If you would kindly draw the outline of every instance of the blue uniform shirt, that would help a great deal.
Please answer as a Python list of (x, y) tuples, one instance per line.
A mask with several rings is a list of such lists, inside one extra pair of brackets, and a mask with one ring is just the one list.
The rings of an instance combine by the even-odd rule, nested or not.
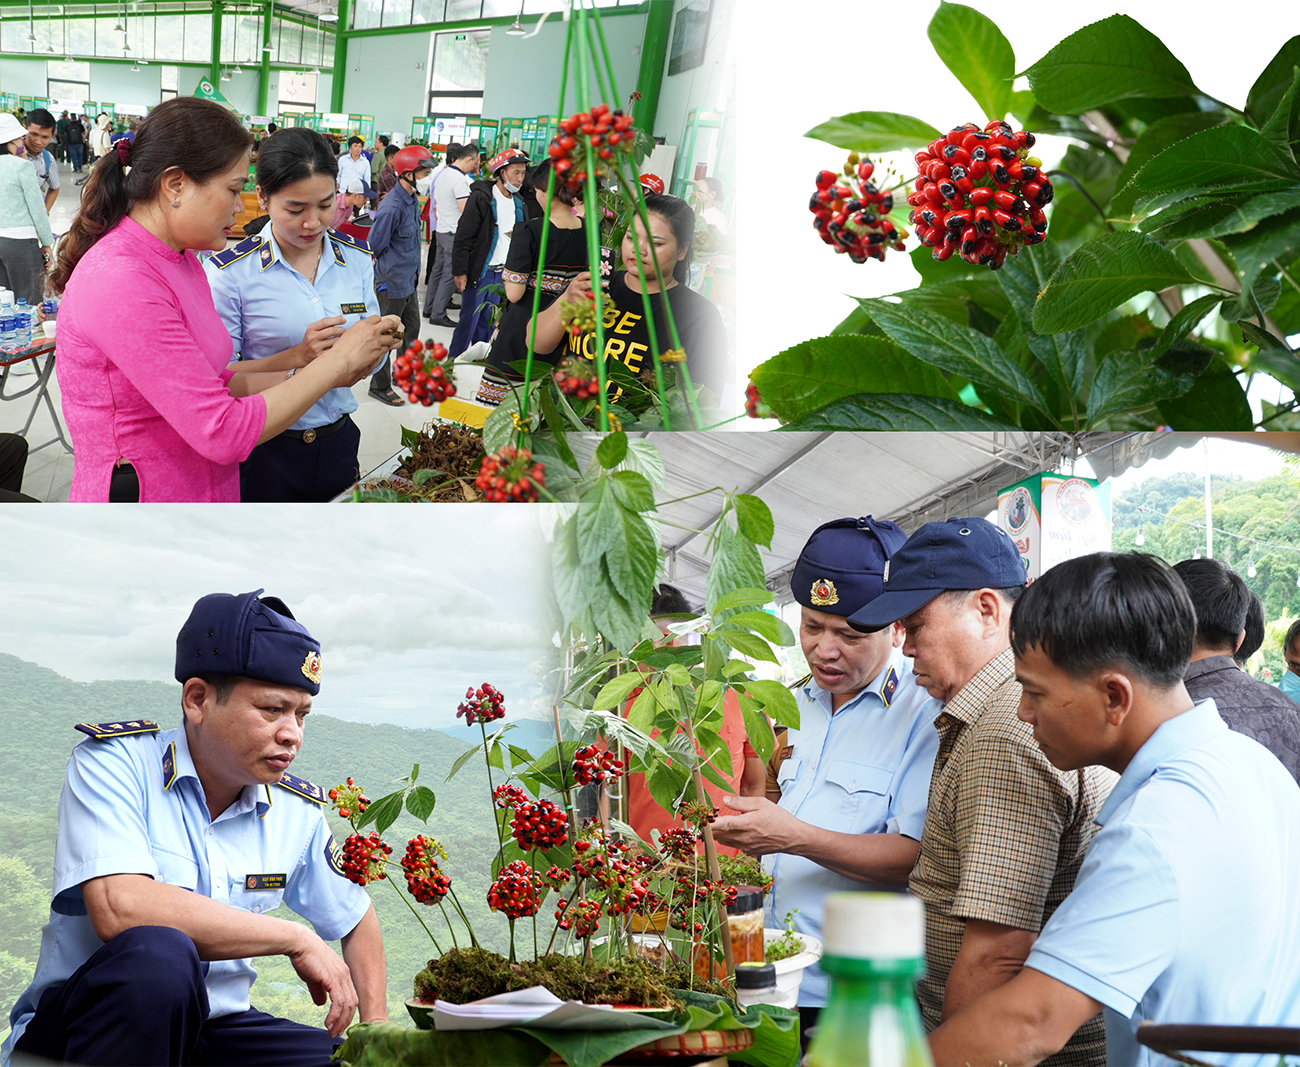
[[(230, 335), (238, 359), (262, 359), (300, 343), (308, 326), (323, 318), (344, 315), (346, 329), (364, 317), (380, 314), (375, 292), (373, 258), (366, 242), (329, 230), (326, 234), (314, 284), (288, 264), (272, 234), (273, 224), (268, 224), (261, 233), (204, 260), (217, 312)], [(351, 389), (342, 387), (329, 390), (290, 428), (300, 430), (323, 427), (358, 409)]]
[[(1135, 1042), (1138, 1022), (1300, 1026), (1300, 787), (1275, 757), (1254, 740), (1228, 729), (1211, 699), (1162, 724), (1133, 757), (1096, 818), (1099, 825), (1072, 891), (1046, 924), (1025, 963), (1104, 1004), (1108, 1063), (1143, 1066), (1172, 1062)], [(1196, 1057), (1217, 1064), (1272, 1066), (1277, 1056), (1195, 1053)]]
[[(132, 872), (185, 888), (246, 912), (265, 913), (284, 903), (311, 922), (321, 939), (334, 940), (352, 931), (370, 906), (367, 893), (341, 875), (341, 855), (327, 826), (321, 805), (280, 786), (246, 786), (235, 803), (212, 822), (182, 728), (85, 742), (73, 748), (60, 801), (53, 899), (33, 982), (18, 999), (10, 1015), (13, 1032), (0, 1052), (5, 1064), (47, 986), (66, 980), (102, 945), (87, 915), (79, 885), (92, 878)], [(256, 972), (247, 958), (202, 963), (212, 1018), (247, 1010)]]
[[(793, 691), (800, 708), (800, 728), (788, 732), (786, 743), (792, 750), (779, 766), (780, 806), (804, 822), (846, 834), (900, 833), (919, 841), (925, 820), (930, 780), (939, 738), (933, 724), (943, 706), (913, 681), (910, 661), (894, 648), (885, 667), (859, 694), (831, 715), (831, 695), (810, 679)], [(805, 857), (777, 853), (764, 858), (764, 867), (776, 879), (767, 897), (765, 926), (781, 929), (787, 912), (799, 908), (794, 925), (801, 932), (820, 938), (824, 897), (834, 891), (864, 891), (866, 884), (836, 873)], [(797, 1003), (805, 1007), (825, 1004), (828, 979), (818, 966), (805, 969)]]

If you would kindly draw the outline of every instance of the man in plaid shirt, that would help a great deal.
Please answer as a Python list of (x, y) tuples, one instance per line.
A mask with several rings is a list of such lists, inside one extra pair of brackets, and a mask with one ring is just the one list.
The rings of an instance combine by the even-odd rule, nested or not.
[[(913, 658), (915, 681), (946, 706), (936, 720), (939, 743), (918, 859), (908, 886), (926, 905), (926, 974), (916, 987), (924, 1023), (929, 1032), (981, 994), (1002, 986), (1020, 971), (1039, 931), (1070, 891), (1096, 826), (1092, 822), (1114, 783), (1115, 774), (1098, 766), (1063, 773), (1054, 767), (1035, 744), (1032, 728), (1017, 718), (1021, 696), (1009, 640), (1010, 613), (1027, 580), (1020, 555), (1006, 532), (977, 516), (924, 524), (890, 559), (882, 594), (849, 618), (854, 627), (870, 632), (901, 620), (907, 631), (902, 651)], [(1104, 1067), (1105, 1033), (1099, 1013), (1082, 1025), (1047, 1064)]]

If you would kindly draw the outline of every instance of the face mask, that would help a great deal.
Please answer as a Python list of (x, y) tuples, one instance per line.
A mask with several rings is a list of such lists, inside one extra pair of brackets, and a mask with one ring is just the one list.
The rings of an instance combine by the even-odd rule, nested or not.
[(1290, 670), (1284, 670), (1279, 687), (1282, 692), (1298, 702), (1300, 702), (1300, 676), (1298, 676)]
[(505, 180), (504, 184), (507, 191), (513, 195), (519, 192), (522, 186), (513, 184)]

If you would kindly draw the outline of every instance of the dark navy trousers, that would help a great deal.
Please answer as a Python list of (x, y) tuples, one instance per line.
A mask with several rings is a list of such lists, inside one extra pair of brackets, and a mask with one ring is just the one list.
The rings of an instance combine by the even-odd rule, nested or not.
[(252, 1010), (208, 1020), (209, 1004), (196, 947), (186, 935), (168, 927), (137, 927), (120, 934), (91, 956), (67, 981), (43, 991), (36, 1013), (15, 1047), (15, 1053), (90, 1067), (166, 1067), (228, 1067), (235, 1064), (265, 1067), (328, 1067), (337, 1041), (324, 1030), (280, 1019)]

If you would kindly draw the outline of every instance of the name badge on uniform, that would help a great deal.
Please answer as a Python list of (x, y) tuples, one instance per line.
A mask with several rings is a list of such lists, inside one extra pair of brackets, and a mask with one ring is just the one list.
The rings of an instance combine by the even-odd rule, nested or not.
[(267, 874), (248, 874), (244, 880), (244, 889), (248, 891), (276, 891), (286, 889), (287, 875), (282, 873), (269, 873)]
[(343, 315), (353, 315), (353, 314), (365, 316), (367, 313), (367, 308), (364, 302), (352, 303), (341, 304), (339, 312)]
[(780, 757), (783, 761), (792, 757), (794, 750), (794, 745), (786, 745), (780, 751)]

